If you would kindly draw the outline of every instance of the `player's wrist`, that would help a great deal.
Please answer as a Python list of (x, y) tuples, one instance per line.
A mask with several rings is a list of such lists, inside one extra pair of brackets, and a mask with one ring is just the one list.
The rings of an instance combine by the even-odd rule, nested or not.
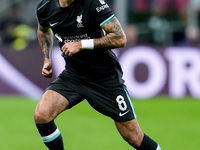
[(44, 62), (51, 62), (51, 59), (46, 57), (44, 57)]
[(93, 50), (94, 48), (94, 39), (91, 39), (87, 40), (81, 40), (81, 45), (82, 49), (86, 49)]

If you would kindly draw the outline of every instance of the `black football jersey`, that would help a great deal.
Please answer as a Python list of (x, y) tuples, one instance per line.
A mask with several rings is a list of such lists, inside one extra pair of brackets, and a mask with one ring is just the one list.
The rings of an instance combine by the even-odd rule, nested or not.
[[(43, 0), (38, 3), (36, 13), (38, 22), (42, 28), (51, 28), (55, 35), (61, 48), (65, 43), (75, 41), (79, 41), (83, 39), (92, 39), (101, 37), (105, 34), (102, 29), (101, 26), (113, 17), (114, 15), (107, 3), (103, 0), (74, 0), (69, 6), (65, 7), (61, 7), (58, 0)], [(66, 70), (78, 76), (87, 78), (92, 79), (96, 79), (101, 78), (118, 75), (120, 78), (122, 75), (122, 71), (119, 63), (115, 55), (111, 50), (101, 49), (95, 49), (93, 50), (82, 50), (75, 54), (71, 58), (65, 55), (63, 56), (66, 62)]]

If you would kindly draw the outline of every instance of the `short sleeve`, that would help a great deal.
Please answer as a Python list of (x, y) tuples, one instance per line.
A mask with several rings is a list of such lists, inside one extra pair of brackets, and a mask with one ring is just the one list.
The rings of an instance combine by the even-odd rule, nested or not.
[(47, 21), (46, 12), (45, 14), (46, 7), (48, 7), (49, 0), (43, 0), (39, 3), (38, 4), (36, 10), (36, 18), (38, 22), (39, 25), (43, 28), (49, 28), (50, 27), (48, 22)]
[(101, 26), (114, 16), (114, 15), (108, 4), (103, 0), (92, 0), (91, 7), (90, 6), (90, 11), (94, 18), (98, 23)]

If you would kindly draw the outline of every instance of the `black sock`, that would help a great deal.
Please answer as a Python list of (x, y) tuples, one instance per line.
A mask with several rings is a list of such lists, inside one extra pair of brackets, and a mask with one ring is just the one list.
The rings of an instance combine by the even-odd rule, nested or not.
[(144, 133), (144, 137), (143, 140), (141, 144), (138, 148), (137, 150), (161, 150), (160, 146), (153, 140), (146, 135)]
[(64, 150), (64, 147), (62, 138), (61, 134), (59, 130), (55, 124), (53, 120), (51, 122), (43, 124), (36, 124), (36, 128), (37, 127), (39, 132), (41, 136), (43, 141), (45, 144), (49, 149), (50, 150)]

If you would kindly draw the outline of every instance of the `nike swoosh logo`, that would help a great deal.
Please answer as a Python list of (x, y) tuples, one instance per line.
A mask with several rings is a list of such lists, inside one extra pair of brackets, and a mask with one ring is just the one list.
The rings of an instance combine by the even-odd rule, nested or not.
[(121, 117), (127, 114), (130, 110), (129, 110), (123, 113), (121, 111), (119, 114), (120, 118)]
[(56, 25), (57, 24), (59, 23), (57, 22), (55, 23), (50, 23), (48, 24), (52, 27)]

